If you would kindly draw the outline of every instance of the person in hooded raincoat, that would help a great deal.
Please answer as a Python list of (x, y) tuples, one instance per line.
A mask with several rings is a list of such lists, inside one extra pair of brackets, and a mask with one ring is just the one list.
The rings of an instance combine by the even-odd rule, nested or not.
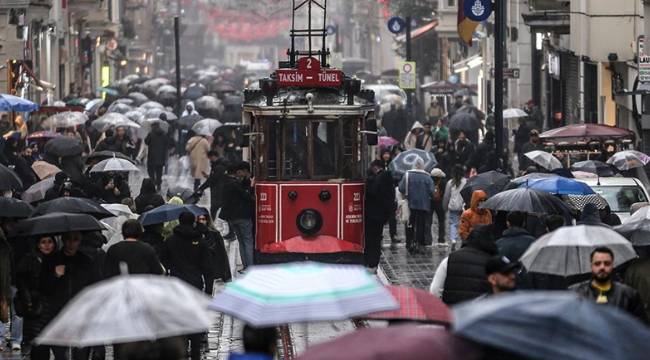
[(416, 148), (417, 142), (418, 137), (424, 132), (424, 128), (422, 124), (418, 121), (416, 121), (411, 128), (411, 129), (404, 139), (403, 144), (404, 148), (407, 150)]
[(463, 241), (467, 240), (468, 236), (477, 225), (487, 225), (492, 223), (492, 217), (491, 212), (487, 209), (480, 209), (479, 205), (486, 200), (488, 196), (484, 190), (475, 190), (472, 195), (470, 206), (470, 208), (464, 211), (461, 216), (459, 227), (459, 235)]

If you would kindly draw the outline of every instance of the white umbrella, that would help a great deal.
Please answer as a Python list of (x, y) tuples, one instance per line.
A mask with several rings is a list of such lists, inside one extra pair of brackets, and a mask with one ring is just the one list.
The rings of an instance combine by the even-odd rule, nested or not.
[(650, 246), (650, 206), (644, 206), (638, 210), (628, 218), (620, 225), (615, 227), (615, 231), (629, 239), (634, 246)]
[(142, 125), (142, 122), (145, 118), (144, 112), (138, 109), (127, 112), (127, 113), (124, 114), (128, 119), (133, 121), (141, 125)]
[(54, 186), (55, 177), (53, 176), (35, 183), (22, 193), (21, 198), (24, 202), (33, 203), (44, 199), (47, 192), (50, 189)]
[[(124, 114), (134, 109), (133, 107), (127, 104), (120, 102), (115, 102), (109, 106), (107, 110), (107, 113), (111, 113), (115, 112), (117, 113)], [(134, 100), (129, 99), (128, 98), (131, 102)]]
[(561, 168), (563, 167), (560, 161), (554, 156), (550, 153), (541, 150), (537, 150), (529, 152), (523, 154), (537, 164), (541, 166), (546, 169), (551, 170)]
[(254, 326), (268, 326), (291, 323), (342, 320), (379, 311), (399, 309), (398, 304), (387, 289), (383, 286), (361, 266), (347, 265), (330, 265), (311, 262), (276, 265), (255, 266), (240, 279), (228, 284), (225, 289), (214, 298), (210, 306), (214, 310), (220, 311), (241, 319)]
[(168, 122), (169, 121), (177, 120), (178, 118), (175, 114), (169, 111), (164, 110), (164, 109), (153, 108), (148, 110), (145, 113), (145, 117), (148, 119), (159, 119), (160, 115), (164, 113), (167, 118)]
[(157, 102), (153, 101), (148, 101), (139, 106), (139, 109), (145, 112), (148, 110), (155, 108), (162, 109), (164, 109), (164, 106), (161, 104)]
[(192, 126), (192, 131), (199, 135), (212, 136), (215, 130), (221, 127), (223, 125), (220, 121), (213, 119), (202, 119)]
[(84, 124), (88, 120), (88, 116), (81, 112), (68, 112), (70, 111), (56, 114), (49, 117), (44, 121), (42, 122), (41, 126), (44, 128), (62, 128), (73, 127)]
[(184, 282), (173, 277), (146, 275), (125, 275), (106, 280), (87, 288), (70, 301), (55, 319), (51, 321), (36, 340), (38, 344), (79, 347), (145, 341), (152, 341), (158, 339), (207, 331), (211, 324), (211, 315), (207, 308), (210, 299), (202, 293)]
[(633, 150), (627, 150), (618, 152), (613, 155), (607, 160), (607, 164), (613, 165), (620, 170), (628, 170), (639, 167), (643, 167), (650, 162), (650, 156), (647, 155), (639, 151)]
[(578, 225), (563, 227), (536, 240), (522, 256), (520, 260), (529, 272), (566, 276), (591, 273), (590, 254), (596, 248), (602, 246), (610, 248), (614, 253), (614, 265), (618, 266), (632, 259), (637, 256), (630, 242), (610, 228), (603, 226)]
[(506, 119), (511, 119), (524, 117), (528, 117), (528, 115), (524, 110), (517, 108), (511, 108), (503, 110), (503, 118)]
[(129, 127), (137, 129), (140, 128), (139, 124), (131, 120), (123, 114), (119, 113), (107, 113), (91, 123), (92, 126), (100, 131), (105, 131), (112, 127)]
[(139, 168), (137, 167), (131, 162), (127, 160), (115, 157), (107, 159), (101, 161), (91, 168), (90, 172), (124, 172), (139, 171)]
[(113, 203), (111, 204), (101, 204), (102, 207), (110, 212), (117, 217), (118, 216), (125, 216), (129, 218), (137, 217), (137, 215), (132, 212), (130, 208), (126, 205), (122, 204)]
[(98, 99), (93, 99), (87, 102), (87, 103), (84, 110), (87, 112), (93, 112), (98, 108), (104, 104), (104, 100), (100, 98), (96, 98)]

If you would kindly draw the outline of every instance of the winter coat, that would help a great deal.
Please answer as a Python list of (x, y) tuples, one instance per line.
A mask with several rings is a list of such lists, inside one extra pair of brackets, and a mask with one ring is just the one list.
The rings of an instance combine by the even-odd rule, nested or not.
[(388, 220), (390, 216), (394, 214), (395, 206), (395, 194), (392, 177), (389, 171), (382, 170), (376, 174), (369, 174), (366, 180), (365, 207), (366, 211), (366, 215), (368, 218), (376, 220), (380, 222), (384, 222)]
[(481, 190), (476, 190), (472, 195), (470, 206), (471, 207), (463, 212), (460, 219), (459, 230), (459, 236), (465, 241), (476, 225), (486, 225), (492, 223), (492, 216), (489, 210), (485, 209), (479, 209), (478, 207), (481, 199), (487, 199), (487, 194)]
[(469, 165), (470, 160), (475, 151), (475, 145), (471, 141), (467, 140), (463, 143), (458, 140), (457, 139), (454, 145), (454, 150), (456, 158), (458, 163), (465, 165)]
[(221, 158), (211, 163), (211, 170), (209, 175), (207, 179), (199, 188), (200, 191), (204, 191), (206, 188), (210, 187), (211, 205), (218, 208), (222, 206), (223, 200), (223, 190), (225, 183), (228, 181), (226, 162)]
[(12, 278), (11, 280), (12, 266), (12, 249), (4, 234), (4, 231), (0, 230), (0, 302), (9, 302), (11, 297), (11, 289), (10, 289)]
[(106, 138), (96, 145), (95, 151), (108, 151), (119, 152), (127, 156), (131, 156), (135, 148), (135, 147), (127, 137), (119, 138), (115, 136), (111, 136)]
[(214, 275), (212, 267), (210, 264), (211, 260), (210, 251), (206, 245), (202, 234), (192, 226), (180, 224), (174, 228), (172, 235), (167, 238), (164, 244), (161, 255), (161, 260), (166, 269), (168, 269), (171, 276), (174, 276), (209, 294), (212, 293)]
[(388, 135), (398, 140), (403, 139), (407, 134), (407, 127), (406, 123), (407, 119), (407, 114), (405, 110), (400, 108), (399, 109), (395, 108), (388, 111), (382, 117), (382, 124), (387, 131)]
[(432, 150), (435, 140), (435, 135), (433, 132), (429, 133), (426, 133), (426, 132), (419, 135), (416, 140), (416, 145), (414, 146), (418, 149), (424, 150), (428, 152)]
[(145, 231), (139, 240), (148, 244), (153, 247), (158, 257), (160, 258), (164, 244), (164, 236), (159, 233), (155, 231), (145, 228)]
[(42, 310), (47, 306), (41, 290), (42, 280), (43, 263), (47, 262), (49, 257), (37, 251), (29, 254), (22, 259), (18, 265), (16, 277), (17, 293), (14, 303), (21, 308), (21, 316), (24, 318), (23, 329), (24, 340), (28, 343), (38, 335), (43, 329), (47, 323)]
[[(96, 268), (91, 259), (80, 251), (78, 251), (72, 256), (65, 255), (62, 250), (49, 257), (43, 264), (42, 283), (41, 287), (46, 300), (52, 307), (53, 314), (57, 314), (66, 304), (70, 300), (82, 290), (97, 281), (99, 276), (96, 272)], [(65, 265), (65, 274), (61, 277), (57, 277), (55, 273), (55, 268), (60, 265)]]
[[(635, 316), (640, 320), (646, 323), (648, 322), (645, 305), (642, 300), (637, 291), (631, 287), (620, 282), (612, 281), (612, 285), (609, 291), (601, 293), (607, 298), (607, 305), (614, 306), (622, 310), (626, 311), (631, 315)], [(577, 293), (582, 297), (596, 301), (600, 294), (600, 290), (594, 289), (591, 285), (591, 280), (586, 281), (570, 286), (569, 289)]]
[(223, 206), (219, 216), (222, 219), (228, 221), (242, 219), (252, 219), (253, 215), (253, 198), (252, 189), (250, 185), (250, 180), (239, 181), (238, 179), (230, 177), (223, 188)]
[(535, 238), (523, 228), (515, 227), (511, 227), (503, 232), (502, 236), (496, 243), (499, 255), (503, 255), (512, 261), (518, 261), (528, 248), (535, 240)]
[[(454, 180), (452, 179), (448, 181), (445, 187), (443, 201), (443, 209), (446, 211), (463, 211), (464, 207), (464, 201), (461, 197), (460, 192), (467, 183), (467, 178), (461, 178), (460, 184), (457, 186), (454, 185)], [(452, 204), (452, 208), (450, 208), (451, 199), (455, 199)]]
[(478, 226), (470, 235), (462, 248), (450, 254), (447, 263), (447, 273), (445, 281), (442, 300), (447, 304), (454, 304), (475, 298), (483, 294), (487, 294), (491, 291), (491, 287), (487, 281), (485, 271), (485, 266), (488, 260), (497, 253), (496, 246), (493, 241), (491, 226)]
[(582, 211), (580, 219), (577, 223), (579, 225), (586, 225), (597, 226), (610, 227), (610, 226), (602, 222), (599, 211), (596, 205), (591, 203), (587, 203), (584, 207)]
[(156, 131), (151, 131), (147, 136), (144, 141), (148, 147), (147, 158), (147, 166), (162, 166), (166, 164), (167, 160), (167, 153), (172, 144), (169, 138), (165, 132), (161, 129), (154, 130)]
[(408, 201), (409, 207), (412, 210), (421, 210), (429, 212), (431, 211), (431, 200), (435, 191), (433, 179), (431, 178), (430, 174), (422, 170), (409, 170), (402, 178), (399, 184), (399, 189), (400, 193), (404, 194)]
[(191, 171), (193, 178), (198, 179), (202, 179), (206, 177), (209, 172), (209, 160), (207, 155), (210, 150), (210, 145), (207, 139), (202, 136), (193, 136), (188, 142), (186, 146), (186, 150), (189, 154)]
[(646, 305), (646, 309), (645, 309), (647, 318), (650, 319), (650, 258), (636, 259), (625, 271), (624, 278), (624, 283), (633, 288), (638, 292), (642, 300)]
[(423, 130), (423, 126), (422, 125), (419, 121), (415, 121), (410, 130), (406, 135), (404, 139), (403, 144), (404, 148), (408, 150), (411, 149), (416, 148), (417, 142), (417, 135), (414, 134), (413, 131), (418, 129)]
[(213, 275), (215, 279), (220, 279), (226, 282), (232, 279), (231, 271), (228, 256), (225, 247), (224, 241), (220, 233), (202, 224), (197, 224), (196, 229), (203, 234), (207, 248), (210, 250), (211, 258), (210, 265), (211, 263)]
[(164, 205), (165, 202), (161, 195), (156, 192), (155, 185), (151, 179), (144, 179), (141, 188), (139, 196), (135, 200), (136, 211), (138, 214), (142, 214), (148, 206), (158, 207)]

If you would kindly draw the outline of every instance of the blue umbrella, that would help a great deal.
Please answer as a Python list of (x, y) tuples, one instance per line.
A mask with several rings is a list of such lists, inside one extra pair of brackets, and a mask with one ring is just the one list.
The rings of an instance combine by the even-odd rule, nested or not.
[(0, 111), (30, 112), (38, 109), (40, 107), (36, 104), (30, 101), (16, 96), (5, 94), (0, 94)]
[(195, 216), (207, 214), (207, 210), (192, 204), (186, 205), (166, 204), (143, 213), (138, 220), (144, 226), (164, 223), (169, 221), (178, 220), (181, 213), (186, 212), (192, 212)]
[(585, 183), (572, 179), (559, 176), (554, 177), (535, 179), (531, 179), (521, 184), (519, 187), (533, 189), (557, 195), (586, 195), (595, 194), (595, 192)]
[(478, 343), (534, 359), (588, 359), (592, 360), (619, 359), (647, 359), (650, 352), (650, 331), (640, 322), (628, 314), (612, 306), (597, 304), (570, 292), (554, 292), (530, 291), (492, 296), (482, 300), (463, 303), (453, 308), (453, 331), (465, 338)]

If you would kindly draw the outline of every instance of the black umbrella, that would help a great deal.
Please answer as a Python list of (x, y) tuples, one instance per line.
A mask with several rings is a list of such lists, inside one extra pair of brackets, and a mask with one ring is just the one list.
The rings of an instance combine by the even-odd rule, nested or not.
[(53, 155), (57, 157), (74, 156), (79, 155), (83, 152), (83, 147), (82, 143), (79, 139), (70, 137), (58, 137), (50, 140), (45, 144), (45, 152), (49, 154)]
[(61, 234), (76, 231), (101, 231), (105, 229), (93, 216), (85, 214), (75, 214), (59, 212), (56, 212), (27, 219), (20, 221), (17, 226), (19, 233), (26, 236), (30, 236), (50, 234)]
[(453, 132), (457, 132), (462, 131), (467, 133), (476, 131), (480, 128), (480, 123), (478, 119), (473, 114), (465, 112), (458, 112), (452, 116), (449, 123), (449, 130)]
[(212, 85), (212, 90), (215, 92), (231, 92), (236, 91), (236, 90), (233, 85), (227, 82), (219, 81), (214, 81)]
[(134, 100), (134, 104), (138, 106), (139, 106), (149, 101), (149, 99), (145, 94), (138, 92), (132, 92), (127, 95), (130, 99)]
[(184, 127), (190, 129), (194, 124), (203, 119), (203, 117), (197, 114), (192, 114), (190, 115), (184, 116), (180, 118), (181, 119), (177, 122), (179, 126)]
[(21, 200), (13, 198), (0, 197), (0, 218), (25, 218), (30, 217), (33, 211), (33, 207), (27, 203)]
[(42, 215), (56, 212), (60, 212), (91, 215), (98, 219), (102, 219), (115, 216), (112, 213), (105, 209), (98, 203), (91, 199), (75, 197), (61, 197), (39, 204), (34, 211), (33, 215)]
[(195, 100), (205, 95), (206, 89), (202, 86), (195, 85), (187, 88), (183, 94), (183, 99)]
[(461, 190), (461, 194), (466, 204), (470, 204), (472, 195), (475, 190), (482, 190), (486, 192), (489, 198), (490, 197), (504, 190), (509, 183), (510, 179), (507, 175), (494, 171), (484, 172), (469, 179), (465, 187)]
[(0, 190), (13, 190), (22, 189), (23, 185), (21, 180), (15, 172), (6, 166), (0, 164)]
[(583, 161), (574, 163), (570, 168), (574, 171), (581, 171), (596, 174), (602, 177), (610, 177), (615, 175), (614, 168), (613, 170), (612, 166), (601, 161), (593, 160)]
[(193, 204), (197, 203), (199, 199), (197, 197), (195, 193), (190, 189), (179, 186), (175, 186), (168, 189), (167, 194), (168, 199), (173, 197), (177, 197), (183, 200), (184, 204)]
[(96, 151), (87, 156), (86, 164), (93, 162), (98, 162), (106, 159), (115, 157), (118, 158), (130, 161), (130, 162), (135, 163), (133, 159), (119, 152), (107, 151)]
[(438, 162), (437, 163), (434, 153), (418, 149), (412, 149), (400, 153), (389, 165), (390, 170), (395, 178), (401, 178), (407, 171), (412, 169), (415, 163), (418, 158), (422, 159), (424, 163), (424, 171), (429, 172), (434, 169)]
[(564, 202), (550, 194), (535, 190), (521, 188), (501, 192), (490, 197), (479, 207), (499, 211), (518, 211), (533, 214), (557, 214), (566, 215), (571, 212)]

